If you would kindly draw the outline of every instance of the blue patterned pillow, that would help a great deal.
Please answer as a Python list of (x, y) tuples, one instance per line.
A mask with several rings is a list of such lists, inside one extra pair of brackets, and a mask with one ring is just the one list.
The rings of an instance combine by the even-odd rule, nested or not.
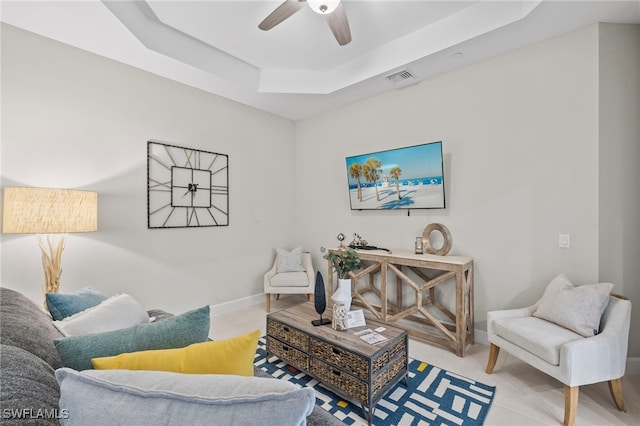
[(77, 370), (92, 369), (91, 358), (113, 356), (123, 353), (160, 349), (180, 348), (195, 343), (207, 341), (210, 327), (210, 318), (209, 305), (156, 322), (139, 324), (128, 328), (100, 333), (65, 337), (54, 340), (55, 346), (64, 366)]
[(46, 293), (46, 301), (47, 307), (54, 320), (61, 320), (67, 317), (83, 311), (89, 308), (96, 306), (108, 298), (105, 295), (93, 287), (89, 286), (72, 293)]

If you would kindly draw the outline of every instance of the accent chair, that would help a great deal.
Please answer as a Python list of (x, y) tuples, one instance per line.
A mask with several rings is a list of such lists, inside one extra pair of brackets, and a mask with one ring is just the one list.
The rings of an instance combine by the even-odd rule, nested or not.
[(302, 268), (288, 268), (291, 269), (302, 269), (300, 270), (283, 270), (281, 261), (280, 254), (276, 257), (272, 268), (264, 275), (264, 291), (266, 298), (266, 311), (270, 313), (270, 304), (271, 294), (275, 294), (278, 301), (280, 294), (306, 294), (308, 301), (312, 301), (315, 285), (315, 274), (310, 253), (306, 252), (301, 252), (301, 262)]
[(586, 337), (553, 322), (535, 316), (543, 298), (532, 306), (519, 309), (492, 311), (487, 313), (487, 325), (488, 339), (491, 344), (486, 373), (492, 374), (500, 349), (504, 350), (541, 371), (555, 378), (564, 384), (564, 425), (569, 426), (573, 425), (576, 416), (580, 386), (607, 381), (610, 392), (619, 411), (626, 411), (622, 393), (622, 378), (625, 372), (630, 324), (631, 302), (622, 296), (608, 295), (608, 300), (601, 316), (599, 330), (593, 330), (594, 336)]

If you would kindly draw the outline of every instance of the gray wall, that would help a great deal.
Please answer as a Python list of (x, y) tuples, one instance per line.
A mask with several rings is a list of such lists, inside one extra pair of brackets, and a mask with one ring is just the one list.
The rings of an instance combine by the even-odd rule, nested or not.
[[(632, 335), (638, 336), (640, 328), (640, 118), (640, 25), (622, 25), (600, 24), (600, 46), (599, 69), (600, 73), (599, 170), (600, 219), (599, 224), (599, 254), (600, 280), (618, 284), (615, 290), (631, 299), (635, 305), (632, 315)], [(629, 353), (640, 357), (640, 338), (631, 337)]]
[[(312, 251), (316, 266), (327, 275), (318, 247), (335, 245), (335, 234), (358, 232), (374, 245), (409, 249), (428, 223), (443, 222), (453, 233), (453, 254), (474, 256), (476, 269), (476, 325), (482, 329), (487, 310), (528, 305), (538, 299), (550, 278), (563, 271), (577, 283), (610, 280), (639, 307), (638, 282), (638, 171), (638, 27), (595, 25), (328, 113), (294, 123), (5, 25), (2, 29), (2, 186), (17, 185), (87, 188), (99, 192), (99, 232), (69, 237), (63, 259), (63, 289), (70, 290), (91, 284), (110, 292), (127, 291), (149, 306), (159, 306), (178, 312), (204, 303), (217, 304), (260, 295), (262, 274), (271, 266), (274, 246), (301, 244)], [(230, 154), (231, 226), (223, 228), (180, 230), (146, 230), (146, 142), (149, 138)], [(448, 209), (404, 212), (350, 212), (344, 161), (345, 156), (439, 140), (444, 143)], [(2, 285), (17, 288), (39, 301), (42, 276), (36, 237), (1, 235)], [(638, 315), (634, 312), (630, 356), (640, 357)], [(558, 248), (559, 233), (571, 234), (571, 249)], [(453, 289), (446, 286), (440, 292), (450, 303)]]
[[(626, 294), (639, 306), (638, 285), (638, 188), (638, 69), (637, 26), (618, 34), (615, 27), (592, 26), (440, 76), (413, 86), (297, 123), (297, 217), (304, 217), (313, 227), (299, 228), (299, 235), (313, 246), (336, 244), (335, 234), (357, 232), (374, 245), (412, 250), (414, 240), (430, 222), (444, 223), (453, 235), (453, 253), (475, 257), (475, 325), (483, 329), (487, 311), (535, 303), (552, 277), (563, 271), (577, 284), (610, 280), (616, 284), (615, 291)], [(344, 160), (346, 156), (443, 139), (445, 155), (447, 210), (400, 212), (361, 212), (349, 210)], [(617, 94), (608, 99), (616, 106), (603, 112), (603, 84), (614, 85), (618, 93), (625, 87), (625, 104), (619, 104)], [(633, 319), (630, 356), (639, 357), (638, 316)], [(604, 132), (620, 132), (611, 152), (602, 138)], [(558, 248), (558, 237), (562, 232), (571, 235), (571, 249)], [(614, 73), (621, 59), (632, 64), (625, 67), (623, 83)], [(453, 288), (439, 290), (449, 305), (453, 305)], [(618, 169), (620, 162), (609, 162), (610, 154), (624, 159), (624, 169)], [(611, 250), (617, 254), (612, 265), (603, 251)], [(601, 52), (616, 45), (616, 53)], [(603, 209), (607, 209), (606, 223), (602, 223)], [(603, 76), (603, 68), (609, 69), (610, 77)], [(614, 202), (608, 202), (603, 195), (614, 197)], [(614, 56), (603, 66), (607, 54)], [(607, 185), (607, 179), (614, 179), (615, 185)], [(625, 40), (624, 44), (617, 43), (616, 36)], [(626, 118), (618, 122), (622, 109)], [(316, 262), (322, 261), (319, 253), (315, 253)], [(621, 236), (611, 233), (614, 226)]]
[[(298, 123), (298, 181), (314, 191), (298, 187), (297, 216), (306, 216), (315, 226), (306, 230), (304, 240), (316, 241), (316, 246), (331, 243), (338, 232), (359, 233), (371, 243), (384, 247), (412, 249), (416, 236), (431, 222), (441, 222), (450, 229), (453, 239), (452, 254), (474, 256), (476, 269), (476, 321), (483, 321), (488, 310), (511, 306), (522, 306), (535, 301), (551, 278), (563, 271), (578, 283), (598, 279), (598, 55), (597, 30), (595, 26), (442, 75), (407, 89), (396, 91)], [(345, 156), (438, 140), (443, 140), (447, 209), (441, 210), (382, 212), (350, 212), (346, 186)], [(558, 247), (558, 233), (571, 234), (572, 247), (564, 250)], [(304, 158), (314, 159), (306, 165)]]
[[(162, 307), (175, 313), (206, 304), (216, 304), (262, 293), (262, 274), (273, 264), (273, 246), (289, 246), (293, 219), (294, 142), (295, 130), (292, 122), (27, 32), (2, 24), (2, 187), (13, 185), (81, 188), (97, 191), (99, 195), (98, 233), (69, 235), (63, 257), (62, 291), (93, 285), (109, 293), (130, 292), (148, 307)], [(228, 154), (230, 167), (230, 225), (226, 227), (191, 229), (148, 230), (146, 207), (146, 143), (149, 138), (184, 146)], [(41, 300), (43, 276), (36, 236), (2, 234), (2, 285), (22, 290), (35, 300)]]

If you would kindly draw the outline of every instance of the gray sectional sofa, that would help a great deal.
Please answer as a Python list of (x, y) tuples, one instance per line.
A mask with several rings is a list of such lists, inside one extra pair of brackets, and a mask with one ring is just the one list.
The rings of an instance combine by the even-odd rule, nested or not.
[[(60, 388), (55, 376), (55, 370), (63, 366), (53, 341), (63, 335), (51, 324), (52, 318), (39, 307), (21, 293), (4, 287), (0, 287), (0, 423), (4, 425), (56, 425), (69, 414), (59, 408)], [(316, 405), (307, 419), (307, 425), (342, 425), (340, 421)], [(161, 319), (172, 315), (159, 310), (151, 310), (148, 315)], [(255, 376), (268, 377), (263, 371), (255, 369)], [(255, 413), (257, 425), (260, 422), (260, 413)]]

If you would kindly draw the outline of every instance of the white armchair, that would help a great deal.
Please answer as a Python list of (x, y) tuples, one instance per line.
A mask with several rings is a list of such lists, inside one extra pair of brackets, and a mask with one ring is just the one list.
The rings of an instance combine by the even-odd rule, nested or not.
[(284, 272), (278, 272), (278, 258), (276, 257), (273, 266), (264, 276), (264, 291), (266, 298), (266, 311), (270, 313), (270, 300), (271, 294), (275, 294), (278, 301), (280, 294), (307, 294), (307, 300), (312, 301), (315, 285), (315, 274), (312, 263), (311, 254), (307, 252), (303, 252), (301, 256), (301, 261), (304, 271)]
[(504, 350), (541, 371), (555, 378), (564, 384), (565, 405), (564, 416), (564, 425), (573, 425), (577, 410), (579, 386), (606, 381), (617, 408), (621, 411), (626, 411), (623, 399), (621, 381), (625, 371), (630, 324), (631, 302), (619, 296), (611, 295), (607, 306), (601, 318), (599, 334), (591, 337), (584, 337), (549, 321), (533, 316), (540, 302), (526, 308), (487, 312), (487, 326), (488, 338), (491, 344), (486, 373), (492, 374), (500, 349)]

